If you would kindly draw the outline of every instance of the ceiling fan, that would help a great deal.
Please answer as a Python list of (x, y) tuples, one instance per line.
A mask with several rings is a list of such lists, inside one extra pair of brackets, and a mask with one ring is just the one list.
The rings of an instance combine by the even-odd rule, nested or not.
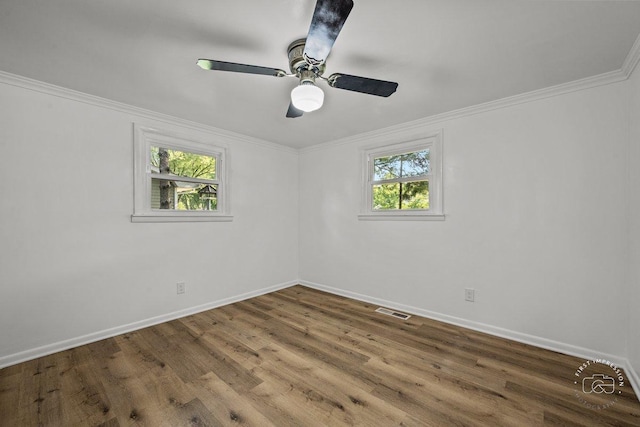
[(339, 73), (335, 73), (325, 78), (323, 74), (326, 67), (326, 60), (338, 35), (342, 28), (353, 6), (353, 0), (317, 0), (309, 31), (306, 38), (297, 40), (290, 44), (288, 48), (290, 74), (280, 69), (206, 59), (199, 59), (196, 64), (206, 70), (225, 71), (281, 77), (297, 77), (300, 83), (291, 91), (291, 100), (286, 117), (293, 118), (302, 116), (304, 112), (310, 112), (318, 109), (322, 106), (324, 99), (324, 93), (316, 84), (316, 79), (325, 80), (330, 87), (379, 96), (388, 97), (396, 91), (399, 83), (362, 77)]

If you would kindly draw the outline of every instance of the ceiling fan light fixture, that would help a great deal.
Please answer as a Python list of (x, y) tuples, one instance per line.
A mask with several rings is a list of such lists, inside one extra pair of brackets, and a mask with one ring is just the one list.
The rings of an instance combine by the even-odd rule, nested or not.
[(324, 99), (324, 92), (312, 82), (308, 81), (304, 81), (298, 86), (293, 89), (291, 93), (291, 101), (294, 107), (305, 112), (311, 112), (317, 110), (322, 107)]

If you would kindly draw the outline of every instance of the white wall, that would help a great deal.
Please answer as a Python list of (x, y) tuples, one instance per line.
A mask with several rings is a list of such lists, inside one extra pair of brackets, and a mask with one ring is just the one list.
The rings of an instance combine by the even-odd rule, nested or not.
[[(386, 301), (478, 325), (485, 325), (565, 345), (624, 357), (626, 353), (626, 327), (629, 314), (625, 307), (628, 251), (626, 162), (628, 137), (626, 82), (580, 91), (451, 120), (428, 127), (444, 130), (444, 191), (445, 221), (357, 221), (360, 198), (359, 147), (367, 144), (356, 140), (303, 151), (300, 160), (300, 187), (300, 278), (309, 283)], [(465, 302), (463, 288), (476, 288), (476, 303)]]
[(628, 358), (637, 374), (640, 375), (640, 67), (637, 67), (629, 81), (629, 91), (631, 96), (630, 115), (631, 130), (630, 135), (630, 153), (629, 160), (630, 186), (629, 190), (630, 206), (630, 279), (629, 283), (630, 291), (628, 299), (630, 318), (628, 336)]
[[(58, 343), (112, 331), (137, 323), (290, 283), (296, 279), (465, 321), (629, 359), (640, 373), (640, 315), (633, 302), (640, 300), (640, 196), (636, 189), (640, 171), (632, 165), (640, 160), (640, 71), (630, 80), (447, 121), (419, 129), (418, 133), (444, 129), (444, 172), (445, 222), (418, 222), (357, 221), (360, 198), (359, 148), (368, 142), (326, 145), (300, 153), (240, 137), (228, 139), (203, 129), (197, 130), (128, 111), (103, 107), (0, 82), (0, 358), (0, 366), (56, 347)], [(233, 223), (134, 224), (129, 220), (133, 207), (132, 122), (225, 143), (230, 147)], [(476, 303), (463, 301), (464, 287), (476, 288)], [(187, 294), (177, 297), (174, 283), (187, 282)]]
[[(298, 203), (297, 152), (237, 139), (225, 139), (203, 130), (194, 130), (126, 112), (0, 83), (0, 362), (1, 366), (41, 346), (53, 350), (57, 343), (178, 311), (289, 283), (296, 279), (298, 260), (297, 209)], [(132, 223), (130, 219), (133, 208), (133, 122), (199, 138), (228, 144), (230, 157), (231, 207), (234, 220), (229, 223)], [(180, 281), (186, 282), (187, 294), (177, 296), (175, 284)]]

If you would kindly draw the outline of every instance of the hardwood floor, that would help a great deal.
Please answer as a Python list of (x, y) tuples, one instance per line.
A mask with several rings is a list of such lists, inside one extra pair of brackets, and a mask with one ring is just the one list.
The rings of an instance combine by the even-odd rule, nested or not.
[(583, 360), (415, 316), (405, 321), (373, 312), (378, 307), (299, 286), (287, 289), (34, 360), (0, 370), (0, 426), (243, 426), (470, 426), (603, 425), (640, 426), (640, 405), (625, 376), (625, 387), (601, 398), (603, 405), (616, 399), (614, 405), (600, 410), (586, 407), (595, 398), (576, 389), (576, 372)]

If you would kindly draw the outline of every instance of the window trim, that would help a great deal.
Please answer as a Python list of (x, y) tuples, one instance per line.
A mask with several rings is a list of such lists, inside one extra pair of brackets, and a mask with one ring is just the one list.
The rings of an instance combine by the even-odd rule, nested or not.
[[(442, 185), (442, 129), (435, 132), (407, 141), (366, 146), (361, 149), (362, 193), (361, 213), (357, 216), (359, 220), (444, 220)], [(429, 199), (429, 210), (374, 210), (372, 206), (373, 200), (374, 167), (373, 162), (374, 158), (424, 150), (425, 148), (430, 150)]]
[[(227, 173), (227, 163), (229, 159), (227, 146), (220, 144), (213, 145), (207, 142), (157, 129), (134, 124), (134, 212), (131, 216), (131, 222), (197, 222), (232, 221), (233, 217), (230, 213), (229, 204), (229, 185)], [(216, 211), (186, 211), (151, 209), (151, 185), (150, 146), (158, 146), (198, 154), (216, 157), (216, 181), (218, 182), (217, 207)]]

